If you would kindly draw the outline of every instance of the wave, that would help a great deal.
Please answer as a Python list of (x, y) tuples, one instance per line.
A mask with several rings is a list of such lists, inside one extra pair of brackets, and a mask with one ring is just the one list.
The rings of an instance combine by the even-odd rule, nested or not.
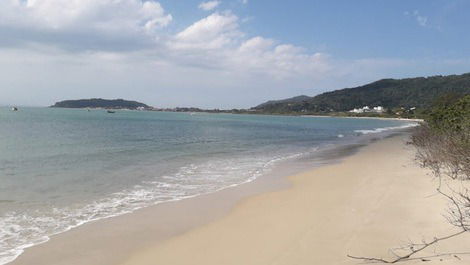
[(201, 164), (191, 164), (181, 167), (175, 174), (159, 177), (152, 181), (144, 182), (129, 189), (114, 193), (102, 199), (77, 208), (55, 208), (42, 212), (35, 211), (28, 213), (9, 212), (0, 218), (0, 265), (11, 262), (23, 253), (25, 249), (48, 241), (51, 236), (62, 233), (79, 226), (94, 221), (117, 216), (132, 212), (139, 209), (160, 203), (181, 200), (215, 192), (247, 183), (270, 171), (277, 163), (302, 156), (316, 151), (318, 148), (311, 148), (307, 152), (289, 153), (272, 157), (242, 157), (209, 161)]
[[(166, 202), (181, 200), (215, 192), (251, 182), (261, 176), (270, 172), (278, 163), (310, 155), (319, 151), (320, 147), (315, 147), (292, 151), (286, 151), (268, 156), (254, 155), (240, 155), (230, 158), (211, 160), (200, 164), (192, 163), (179, 168), (172, 174), (157, 177), (152, 181), (143, 182), (130, 188), (109, 195), (103, 198), (84, 205), (23, 212), (12, 211), (0, 216), (0, 265), (8, 263), (14, 260), (23, 253), (25, 249), (48, 241), (51, 236), (62, 233), (79, 226), (90, 222), (126, 214), (142, 208)], [(400, 126), (379, 128), (368, 130), (357, 130), (354, 132), (362, 135), (412, 127), (419, 125), (415, 123), (410, 123)], [(349, 134), (336, 134), (336, 137), (346, 139)], [(10, 201), (1, 201), (0, 203), (10, 203)]]
[(357, 130), (353, 131), (356, 133), (363, 134), (369, 134), (380, 133), (385, 131), (401, 129), (404, 129), (418, 126), (420, 124), (416, 123), (409, 123), (404, 125), (392, 127), (385, 127), (368, 130)]

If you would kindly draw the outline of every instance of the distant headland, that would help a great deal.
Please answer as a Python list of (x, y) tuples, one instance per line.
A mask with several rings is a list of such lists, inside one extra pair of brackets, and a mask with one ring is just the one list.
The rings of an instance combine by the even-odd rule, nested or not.
[(113, 100), (98, 98), (91, 98), (93, 99), (88, 99), (70, 100), (60, 101), (49, 107), (56, 108), (93, 108), (116, 109), (120, 109), (141, 110), (151, 110), (154, 108), (143, 103), (135, 101), (130, 101), (122, 99), (111, 99)]
[(435, 102), (442, 97), (457, 98), (470, 94), (470, 73), (458, 75), (437, 76), (397, 79), (384, 79), (361, 86), (326, 92), (312, 97), (304, 95), (281, 100), (271, 100), (248, 109), (204, 109), (192, 107), (156, 108), (139, 102), (120, 99), (111, 100), (101, 99), (91, 99), (69, 100), (57, 102), (51, 107), (64, 108), (94, 108), (117, 109), (145, 110), (175, 112), (198, 112), (244, 114), (294, 115), (310, 115), (333, 116), (362, 117), (403, 118), (421, 118), (427, 115)]

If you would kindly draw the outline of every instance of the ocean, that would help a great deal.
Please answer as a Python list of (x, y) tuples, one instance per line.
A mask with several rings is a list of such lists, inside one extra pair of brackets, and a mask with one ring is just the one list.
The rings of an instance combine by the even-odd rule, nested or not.
[(384, 137), (389, 133), (415, 125), (409, 121), (315, 117), (305, 117), (192, 113), (175, 113), (119, 110), (112, 114), (102, 110), (38, 108), (21, 108), (16, 112), (0, 107), (0, 264), (5, 264), (13, 260), (28, 247), (45, 242), (53, 235), (63, 232), (88, 222), (132, 212), (137, 209), (159, 203), (184, 199), (216, 191), (250, 182), (259, 177), (266, 177), (278, 166), (289, 166), (290, 162), (302, 159), (307, 165), (328, 148), (339, 148), (377, 137)]

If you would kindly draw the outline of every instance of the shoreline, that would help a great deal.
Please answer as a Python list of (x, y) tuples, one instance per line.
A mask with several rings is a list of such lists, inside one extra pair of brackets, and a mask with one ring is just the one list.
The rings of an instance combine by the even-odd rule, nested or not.
[(320, 115), (299, 115), (302, 117), (315, 117), (338, 118), (343, 118), (362, 119), (370, 119), (389, 120), (406, 121), (417, 122), (424, 122), (424, 119), (413, 118), (409, 118), (389, 117), (377, 117), (357, 116), (338, 116)]
[[(57, 234), (51, 235), (47, 241), (25, 248), (23, 253), (7, 264), (12, 265), (22, 264), (27, 265), (31, 264), (46, 265), (53, 264), (62, 265), (112, 265), (117, 264), (127, 256), (120, 253), (129, 253), (148, 246), (156, 242), (161, 242), (222, 217), (227, 214), (243, 198), (257, 194), (286, 188), (290, 185), (287, 180), (279, 175), (268, 178), (258, 178), (252, 181), (232, 187), (227, 187), (214, 192), (176, 200), (163, 202), (137, 209), (132, 212), (91, 221)], [(97, 250), (97, 245), (101, 247), (111, 245), (112, 250), (119, 249), (119, 254), (115, 253), (109, 249), (103, 252)], [(122, 238), (127, 238), (137, 234), (141, 237), (121, 243)], [(92, 254), (76, 260), (80, 253)], [(95, 242), (91, 246), (89, 242)]]
[[(393, 257), (390, 252), (391, 248), (403, 246), (409, 240), (418, 242), (453, 233), (454, 229), (441, 214), (445, 213), (447, 203), (445, 198), (437, 196), (435, 190), (437, 182), (428, 175), (428, 171), (419, 167), (414, 161), (414, 149), (405, 143), (409, 135), (400, 135), (374, 142), (340, 163), (326, 166), (288, 177), (292, 184), (290, 188), (260, 194), (243, 199), (228, 215), (159, 244), (136, 252), (120, 265), (182, 264), (205, 264), (209, 265), (224, 264), (358, 264), (362, 261), (349, 259), (347, 255), (367, 256), (385, 258)], [(425, 256), (437, 253), (462, 253), (470, 243), (470, 236), (466, 234), (437, 244), (434, 248), (419, 253)], [(469, 264), (470, 255), (458, 255), (443, 256), (425, 263), (429, 264)], [(420, 259), (408, 262), (413, 264), (422, 263)]]
[[(111, 110), (134, 111), (155, 112), (178, 113), (185, 113), (189, 114), (193, 113), (214, 114), (222, 114), (245, 115), (275, 116), (298, 117), (309, 117), (332, 118), (342, 118), (365, 119), (393, 120), (401, 121), (422, 122), (424, 121), (424, 119), (414, 118), (387, 117), (379, 117), (357, 116), (346, 116), (330, 115), (300, 114), (302, 113), (294, 114), (287, 114), (265, 113), (246, 112), (242, 113), (224, 112), (196, 111), (198, 112), (182, 111), (148, 110), (126, 109), (114, 108), (110, 108)], [(18, 107), (37, 108), (51, 108), (60, 109), (83, 110), (106, 110), (108, 109), (103, 107), (93, 108), (89, 108), (85, 107), (77, 108), (53, 107), (51, 106), (20, 106)], [(1, 107), (10, 107), (8, 106), (0, 106)]]
[[(171, 233), (158, 231), (156, 240), (161, 241), (221, 217), (226, 214), (239, 202), (244, 198), (271, 191), (284, 189), (290, 187), (290, 183), (287, 178), (288, 176), (309, 170), (329, 164), (340, 163), (342, 159), (354, 154), (361, 148), (377, 139), (375, 135), (368, 135), (359, 141), (331, 146), (326, 148), (320, 148), (315, 156), (308, 158), (309, 165), (305, 166), (306, 161), (302, 162), (290, 159), (281, 162), (295, 165), (290, 167), (276, 166), (274, 171), (250, 181), (234, 186), (226, 187), (214, 192), (176, 200), (161, 202), (135, 210), (131, 212), (90, 221), (56, 234), (50, 235), (48, 239), (43, 242), (26, 247), (23, 252), (15, 259), (6, 264), (29, 264), (34, 261), (45, 259), (44, 264), (63, 264), (56, 263), (57, 257), (66, 258), (74, 254), (56, 252), (64, 242), (69, 243), (79, 237), (78, 244), (85, 246), (89, 240), (100, 241), (98, 237), (91, 240), (88, 236), (108, 227), (116, 228), (128, 223), (128, 219), (154, 218), (160, 215), (170, 214), (172, 216), (167, 221), (177, 222), (182, 212), (190, 211), (193, 219), (182, 222), (174, 227), (170, 227)], [(92, 259), (84, 263), (75, 264), (103, 264), (100, 257), (100, 263), (94, 263)], [(384, 137), (403, 132), (397, 131), (382, 135), (377, 137)], [(46, 257), (42, 254), (52, 252), (56, 253), (50, 257)], [(200, 211), (205, 211), (207, 215), (201, 218)], [(221, 204), (214, 205), (213, 201), (219, 201), (224, 200)], [(143, 223), (148, 228), (155, 224)], [(129, 230), (125, 229), (117, 234), (124, 232), (129, 234)], [(136, 227), (134, 233), (143, 230)], [(111, 258), (107, 264), (115, 264)], [(93, 251), (89, 249), (82, 251), (87, 252)], [(156, 238), (149, 238), (150, 242)], [(68, 249), (73, 252), (72, 248)]]
[[(183, 184), (187, 176), (195, 176), (195, 183), (199, 180), (209, 179), (213, 176), (217, 176), (218, 172), (238, 172), (239, 178), (232, 174), (233, 180), (224, 185), (224, 181), (220, 181), (220, 185), (201, 185), (200, 190), (196, 183), (194, 190), (190, 185), (183, 185), (178, 191), (170, 178), (168, 186), (163, 186), (160, 193), (160, 181), (153, 183), (145, 183), (141, 186), (132, 187), (128, 190), (114, 189), (123, 192), (113, 193), (95, 193), (98, 199), (90, 198), (85, 206), (80, 205), (76, 207), (72, 204), (71, 209), (59, 207), (58, 210), (38, 214), (26, 212), (27, 222), (23, 222), (20, 215), (13, 215), (6, 223), (6, 235), (10, 231), (16, 231), (16, 223), (20, 224), (21, 233), (15, 234), (2, 244), (2, 256), (0, 264), (12, 261), (26, 249), (30, 250), (41, 244), (49, 241), (51, 237), (58, 237), (63, 233), (87, 224), (133, 212), (137, 209), (171, 201), (178, 201), (182, 199), (192, 197), (248, 182), (261, 175), (269, 175), (273, 168), (277, 167), (274, 173), (278, 174), (279, 169), (278, 165), (282, 163), (290, 167), (290, 163), (278, 162), (285, 160), (302, 160), (307, 163), (309, 159), (315, 162), (319, 152), (323, 148), (328, 149), (333, 146), (352, 144), (361, 144), (360, 139), (380, 137), (388, 133), (393, 133), (393, 127), (387, 127), (389, 122), (369, 122), (361, 122), (343, 121), (347, 124), (352, 124), (352, 129), (348, 131), (343, 130), (341, 126), (333, 130), (336, 125), (332, 126), (328, 139), (314, 140), (305, 146), (300, 141), (298, 147), (294, 144), (277, 153), (276, 146), (260, 146), (260, 150), (273, 150), (262, 152), (254, 152), (257, 156), (235, 154), (236, 159), (225, 159), (231, 157), (213, 157), (209, 160), (199, 159), (201, 161), (210, 161), (206, 164), (196, 163), (194, 167), (198, 170), (194, 175), (191, 171), (193, 167), (192, 163), (188, 168), (184, 167), (189, 162), (182, 160), (177, 162), (184, 165), (169, 174), (181, 175)], [(130, 167), (141, 177), (152, 176), (151, 167), (146, 167), (145, 162), (143, 167)], [(362, 127), (373, 128), (373, 131), (361, 132), (353, 129)], [(322, 127), (325, 121), (318, 119), (319, 126), (306, 126), (311, 128)], [(387, 133), (374, 134), (377, 132), (376, 128), (388, 130)], [(237, 170), (238, 165), (245, 166), (248, 170)], [(297, 172), (282, 173), (283, 177)], [(313, 167), (309, 165), (301, 169), (308, 170)], [(328, 158), (335, 158), (334, 153), (330, 153)], [(74, 182), (70, 184), (71, 191), (75, 187)], [(393, 122), (393, 124), (404, 124), (407, 122)], [(113, 180), (106, 185), (114, 186)], [(207, 179), (201, 174), (209, 174)], [(44, 222), (46, 216), (52, 218)], [(292, 123), (299, 123), (297, 118)], [(84, 195), (89, 191), (83, 190)], [(39, 116), (44, 113), (38, 111)], [(316, 139), (316, 135), (309, 138)], [(20, 204), (17, 209), (22, 210)], [(189, 184), (194, 183), (188, 179)], [(233, 166), (229, 161), (234, 161)], [(308, 122), (307, 118), (302, 120)], [(162, 194), (170, 196), (159, 196)], [(84, 116), (88, 116), (85, 111)], [(304, 132), (300, 130), (300, 135)]]
[[(339, 163), (329, 163), (302, 173), (293, 174), (292, 172), (285, 174), (279, 174), (272, 178), (259, 178), (251, 183), (213, 193), (179, 201), (163, 203), (138, 210), (132, 213), (112, 218), (95, 221), (54, 236), (47, 242), (27, 249), (25, 253), (9, 264), (51, 264), (96, 264), (102, 265), (120, 264), (129, 258), (133, 259), (145, 256), (145, 250), (158, 248), (176, 239), (187, 235), (230, 217), (239, 207), (247, 202), (268, 194), (286, 192), (295, 189), (296, 182), (295, 178), (299, 176), (341, 165), (374, 146), (390, 139), (407, 137), (402, 135), (389, 138), (381, 139), (361, 148), (352, 155), (341, 158)], [(146, 264), (144, 260), (125, 264)], [(86, 257), (80, 257), (79, 253), (87, 253)], [(174, 263), (178, 264), (190, 264), (188, 263)]]

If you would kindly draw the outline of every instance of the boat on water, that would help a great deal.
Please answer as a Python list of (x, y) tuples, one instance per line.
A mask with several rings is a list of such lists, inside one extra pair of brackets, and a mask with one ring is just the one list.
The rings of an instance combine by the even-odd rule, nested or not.
[(16, 107), (12, 107), (11, 110), (14, 111), (18, 111), (18, 108)]
[(115, 113), (115, 111), (111, 110), (107, 110), (107, 113)]

